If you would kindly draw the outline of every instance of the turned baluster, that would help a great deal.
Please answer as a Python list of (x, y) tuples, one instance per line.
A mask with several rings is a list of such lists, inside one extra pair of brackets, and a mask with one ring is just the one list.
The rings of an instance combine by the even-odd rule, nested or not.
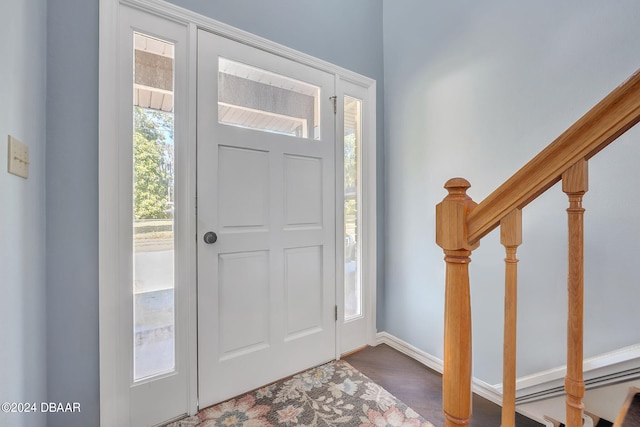
[(521, 209), (515, 209), (501, 220), (500, 227), (501, 244), (505, 247), (506, 254), (505, 263), (504, 329), (503, 356), (503, 389), (502, 412), (502, 427), (515, 427), (516, 365), (516, 340), (517, 318), (517, 248), (522, 242), (522, 213)]
[(584, 235), (583, 223), (584, 217), (584, 210), (582, 206), (582, 199), (588, 188), (588, 172), (587, 161), (583, 159), (564, 172), (562, 176), (562, 189), (568, 196), (569, 201), (568, 216), (568, 234), (569, 238), (568, 251), (568, 301), (567, 346), (567, 372), (565, 380), (567, 427), (582, 427), (584, 406), (582, 401), (585, 387), (583, 377), (583, 325), (584, 261), (583, 257)]
[(443, 381), (443, 410), (445, 417), (445, 427), (467, 426), (471, 418), (471, 371), (472, 367), (471, 350), (471, 314), (468, 267), (471, 251), (478, 247), (479, 243), (471, 245), (467, 242), (466, 219), (469, 213), (476, 205), (465, 192), (470, 186), (469, 182), (461, 178), (453, 178), (446, 183), (445, 187), (449, 193), (441, 203), (436, 206), (436, 243), (444, 249), (446, 266), (444, 362)]

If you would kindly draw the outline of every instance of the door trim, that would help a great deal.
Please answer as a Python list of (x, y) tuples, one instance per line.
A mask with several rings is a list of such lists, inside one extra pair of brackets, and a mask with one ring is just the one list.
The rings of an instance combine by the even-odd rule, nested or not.
[[(113, 180), (117, 177), (118, 151), (116, 142), (118, 135), (118, 97), (114, 90), (118, 81), (118, 34), (120, 5), (126, 5), (188, 26), (189, 48), (187, 63), (188, 96), (186, 120), (189, 124), (187, 164), (181, 166), (192, 172), (185, 179), (186, 190), (185, 212), (189, 212), (189, 222), (183, 226), (195, 240), (185, 239), (182, 263), (196, 260), (195, 177), (196, 65), (196, 50), (197, 29), (203, 29), (318, 69), (335, 74), (337, 78), (367, 88), (370, 105), (367, 129), (371, 138), (363, 152), (363, 193), (367, 195), (363, 203), (363, 226), (369, 237), (362, 251), (366, 255), (363, 267), (370, 296), (366, 302), (371, 310), (369, 345), (375, 345), (375, 315), (377, 282), (376, 153), (376, 81), (370, 78), (223, 23), (161, 0), (100, 0), (99, 13), (99, 244), (99, 311), (100, 377), (100, 422), (102, 426), (128, 426), (128, 403), (120, 391), (118, 377), (118, 342), (121, 329), (117, 317), (120, 296), (116, 287), (112, 286), (118, 279), (118, 239), (114, 232), (118, 227), (118, 189)], [(188, 325), (189, 364), (192, 368), (189, 374), (189, 409), (191, 414), (197, 413), (197, 328), (195, 263), (185, 278), (193, 290), (188, 302), (190, 309)], [(336, 250), (336, 269), (342, 269), (342, 250)], [(340, 346), (336, 345), (336, 359), (341, 355)]]
[[(376, 173), (376, 82), (366, 85), (337, 75), (336, 80), (337, 109), (336, 128), (336, 241), (336, 270), (337, 296), (344, 296), (344, 231), (342, 227), (344, 220), (343, 200), (344, 194), (344, 169), (340, 158), (344, 152), (344, 96), (351, 96), (362, 100), (364, 112), (362, 119), (361, 175), (362, 211), (361, 220), (362, 226), (361, 265), (363, 293), (362, 309), (366, 324), (365, 329), (365, 336), (359, 346), (376, 345), (376, 314), (377, 262), (377, 233), (376, 190), (377, 186)], [(344, 298), (337, 298), (338, 316), (336, 339), (336, 359), (360, 348), (352, 346), (345, 348), (342, 330), (347, 328), (350, 321), (344, 321)]]
[[(126, 164), (131, 161), (130, 152), (121, 146), (121, 128), (131, 113), (130, 109), (123, 110), (121, 58), (120, 27), (127, 19), (118, 0), (100, 0), (99, 155), (99, 316), (100, 374), (100, 419), (103, 426), (119, 425), (127, 427), (130, 423), (130, 362), (131, 348), (124, 337), (130, 336), (132, 329), (131, 314), (125, 311), (127, 296), (122, 283), (131, 280), (130, 265), (124, 260), (122, 249), (130, 244), (131, 207), (127, 199), (131, 186), (131, 177), (126, 171)], [(176, 100), (176, 107), (181, 110), (180, 129), (176, 126), (176, 158), (179, 163), (175, 176), (176, 206), (180, 214), (175, 217), (175, 283), (183, 289), (176, 296), (177, 330), (179, 350), (176, 369), (185, 375), (186, 391), (184, 413), (194, 413), (197, 409), (197, 373), (195, 296), (196, 292), (195, 265), (195, 244), (188, 236), (195, 235), (195, 131), (191, 130), (195, 123), (193, 101), (195, 94), (193, 63), (193, 38), (190, 33), (193, 29), (190, 23), (161, 15), (148, 13), (144, 8), (134, 7), (135, 13), (142, 12), (143, 16), (179, 24), (184, 29), (180, 36), (181, 50), (180, 78), (176, 77), (176, 84), (182, 93)], [(163, 38), (161, 31), (157, 36)]]

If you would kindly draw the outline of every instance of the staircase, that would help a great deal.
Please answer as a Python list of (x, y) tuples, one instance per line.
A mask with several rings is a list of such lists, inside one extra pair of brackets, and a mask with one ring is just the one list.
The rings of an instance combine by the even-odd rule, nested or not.
[[(637, 380), (634, 384), (626, 383), (608, 387), (598, 390), (594, 393), (587, 392), (584, 400), (586, 408), (595, 407), (597, 412), (593, 413), (587, 410), (584, 411), (583, 424), (584, 427), (640, 427), (640, 383)], [(550, 427), (565, 427), (564, 421), (560, 421), (556, 418), (562, 419), (565, 418), (561, 415), (554, 417), (548, 415), (544, 417), (545, 426)], [(553, 411), (552, 406), (558, 407), (562, 406), (562, 402), (546, 402), (547, 411)], [(621, 408), (615, 412), (614, 408)]]
[[(443, 409), (445, 417), (445, 427), (466, 426), (470, 423), (471, 409), (472, 359), (471, 350), (471, 303), (468, 265), (473, 251), (480, 245), (481, 238), (500, 227), (500, 242), (505, 248), (505, 280), (502, 427), (515, 427), (516, 395), (516, 332), (518, 273), (517, 249), (522, 244), (522, 214), (525, 207), (559, 181), (568, 199), (568, 280), (567, 365), (564, 383), (564, 415), (555, 419), (570, 427), (588, 426), (594, 420), (584, 411), (586, 399), (583, 369), (584, 266), (584, 211), (582, 201), (588, 189), (588, 161), (640, 121), (640, 72), (636, 72), (480, 203), (474, 202), (466, 193), (471, 184), (463, 178), (453, 178), (444, 185), (449, 194), (436, 207), (436, 242), (444, 250), (446, 267), (444, 364), (443, 383)], [(616, 426), (640, 425), (627, 423), (627, 419), (616, 422)], [(553, 426), (554, 421), (550, 418), (547, 425)]]
[(632, 427), (640, 425), (640, 388), (635, 387), (630, 389), (622, 409), (614, 425), (618, 427)]
[[(629, 408), (637, 408), (640, 414), (640, 397), (635, 405), (627, 404), (631, 392), (634, 395), (640, 391), (640, 379), (598, 387), (593, 389), (586, 390), (583, 400), (584, 405), (583, 422), (584, 427), (611, 427), (620, 415), (629, 414)], [(565, 410), (564, 406), (566, 398), (565, 394), (558, 396), (517, 405), (518, 411), (531, 418), (536, 419), (547, 427), (557, 427), (566, 425)], [(637, 417), (634, 422), (625, 426), (640, 426), (640, 417)], [(623, 424), (617, 424), (618, 427)]]

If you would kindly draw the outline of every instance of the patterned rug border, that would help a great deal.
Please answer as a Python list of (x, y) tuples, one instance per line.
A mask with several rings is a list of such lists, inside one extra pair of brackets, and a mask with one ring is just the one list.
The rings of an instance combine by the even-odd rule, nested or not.
[(337, 360), (315, 367), (279, 381), (201, 410), (197, 415), (168, 424), (167, 427), (308, 427), (315, 426), (338, 427), (432, 427), (434, 426), (401, 401), (344, 360)]

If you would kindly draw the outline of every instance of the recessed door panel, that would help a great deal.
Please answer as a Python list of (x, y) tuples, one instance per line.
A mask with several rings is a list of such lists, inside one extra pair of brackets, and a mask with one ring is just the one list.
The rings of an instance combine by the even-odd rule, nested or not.
[(222, 230), (227, 231), (245, 227), (260, 228), (266, 227), (268, 223), (269, 198), (268, 194), (269, 172), (269, 152), (226, 146), (219, 146), (218, 161), (219, 191), (218, 206), (220, 218), (220, 226)]
[(269, 270), (268, 253), (264, 251), (256, 252), (223, 254), (219, 255), (219, 278), (218, 282), (219, 294), (218, 304), (219, 320), (220, 360), (239, 356), (268, 347), (269, 339), (269, 332), (268, 323), (270, 314), (269, 299)]
[(305, 226), (322, 227), (323, 204), (322, 195), (323, 178), (322, 159), (320, 158), (285, 155), (284, 160), (284, 196), (285, 226)]
[(322, 327), (323, 288), (322, 247), (315, 246), (311, 247), (286, 249), (284, 258), (285, 284), (286, 323), (287, 327), (286, 331), (288, 340), (301, 336), (320, 332)]

